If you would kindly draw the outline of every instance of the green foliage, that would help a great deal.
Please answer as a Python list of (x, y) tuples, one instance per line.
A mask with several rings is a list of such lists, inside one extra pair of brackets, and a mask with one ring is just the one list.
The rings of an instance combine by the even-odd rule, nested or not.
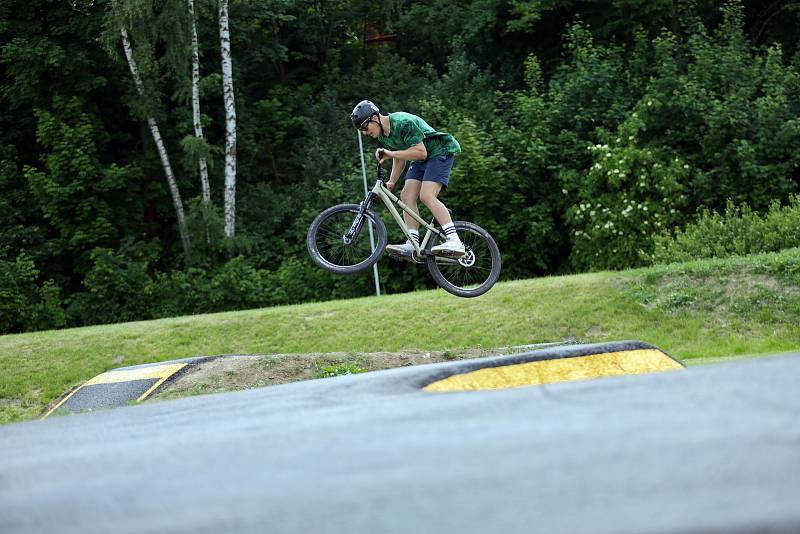
[[(174, 98), (187, 102), (191, 93), (189, 82), (191, 54), (190, 18), (186, 5), (172, 2), (158, 2), (154, 0), (112, 0), (105, 4), (104, 31), (99, 39), (110, 56), (126, 66), (126, 59), (121, 46), (121, 30), (128, 34), (133, 56), (142, 85), (142, 94), (137, 90), (136, 95), (129, 103), (135, 116), (140, 119), (157, 116), (162, 112), (160, 100), (167, 87), (165, 83), (167, 75), (178, 80)], [(129, 87), (134, 88), (134, 82), (129, 73), (126, 80)]]
[(283, 303), (300, 302), (306, 302), (317, 299), (319, 295), (330, 291), (331, 281), (330, 277), (322, 273), (307, 261), (303, 261), (293, 258), (288, 258), (281, 263), (277, 270), (274, 288), (274, 301)]
[[(13, 145), (0, 146), (0, 226), (3, 230), (0, 234), (0, 251), (13, 250), (17, 249), (36, 250), (43, 240), (42, 229), (37, 225), (29, 223), (26, 216), (26, 207), (30, 197), (28, 188), (23, 185), (25, 181), (20, 170), (17, 152)], [(31, 256), (36, 259), (38, 254), (32, 252)], [(5, 254), (0, 254), (1, 259)]]
[(53, 103), (57, 110), (55, 114), (44, 110), (38, 112), (37, 140), (48, 152), (43, 153), (44, 171), (27, 165), (24, 171), (33, 197), (45, 220), (57, 231), (66, 251), (76, 254), (85, 252), (94, 245), (110, 243), (116, 236), (116, 229), (113, 223), (115, 216), (111, 207), (106, 199), (108, 194), (122, 188), (127, 177), (126, 170), (113, 165), (103, 169), (100, 163), (90, 117), (80, 111), (81, 101), (75, 98), (63, 100), (57, 98)]
[(455, 352), (450, 350), (445, 350), (441, 355), (442, 359), (446, 361), (452, 361), (458, 359), (459, 355)]
[(75, 313), (81, 313), (81, 321), (85, 324), (115, 322), (199, 313), (205, 311), (222, 311), (267, 306), (281, 302), (274, 292), (276, 278), (268, 271), (255, 268), (240, 256), (235, 257), (215, 269), (208, 269), (195, 267), (163, 273), (152, 270), (158, 254), (153, 243), (127, 243), (120, 250), (96, 249), (92, 255), (94, 265), (84, 281), (88, 292), (79, 294), (74, 304)]
[[(436, 65), (442, 66), (455, 48), (464, 47), (473, 51), (477, 54), (485, 54), (496, 48), (496, 43), (492, 43), (502, 23), (499, 15), (504, 6), (500, 0), (480, 0), (466, 3), (455, 0), (435, 0), (431, 2), (417, 2), (403, 10), (399, 22), (399, 28), (411, 51), (417, 57), (424, 57)], [(463, 20), (468, 20), (469, 24), (464, 24)], [(452, 16), (456, 12), (460, 16)]]
[(90, 255), (92, 265), (85, 277), (84, 284), (87, 292), (78, 294), (70, 305), (70, 314), (75, 316), (84, 324), (96, 324), (122, 322), (150, 318), (151, 293), (149, 289), (150, 279), (149, 271), (158, 254), (157, 243), (134, 242), (127, 239), (117, 251), (106, 248), (96, 248)]
[(188, 202), (186, 208), (186, 225), (191, 245), (186, 261), (187, 264), (192, 266), (217, 267), (226, 261), (228, 252), (239, 243), (233, 243), (224, 239), (224, 219), (218, 207), (210, 203), (204, 203), (201, 198), (196, 198)]
[(247, 263), (245, 258), (238, 256), (229, 261), (217, 272), (212, 276), (209, 282), (209, 299), (211, 307), (216, 310), (242, 309), (264, 306), (273, 302), (271, 295), (273, 283), (269, 272), (257, 269)]
[(11, 332), (40, 330), (63, 327), (66, 323), (66, 317), (62, 307), (59, 289), (51, 279), (41, 284), (37, 283), (41, 274), (32, 260), (25, 252), (21, 252), (13, 262), (0, 259), (0, 332)]
[(510, 3), (512, 16), (519, 18), (513, 18), (507, 22), (507, 29), (510, 31), (521, 31), (528, 32), (533, 30), (534, 26), (541, 18), (542, 4), (544, 3), (540, 0), (511, 0)]
[[(552, 203), (546, 176), (542, 176), (544, 155), (547, 150), (541, 138), (536, 137), (537, 128), (528, 129), (527, 103), (521, 95), (505, 117), (506, 127), (494, 135), (481, 128), (473, 121), (463, 117), (453, 130), (464, 151), (459, 157), (451, 177), (452, 191), (443, 197), (458, 219), (474, 220), (489, 231), (500, 244), (500, 250), (515, 260), (507, 262), (508, 274), (514, 276), (533, 267), (545, 271), (553, 252), (553, 243), (557, 241)], [(503, 194), (487, 184), (501, 184)], [(507, 158), (506, 154), (513, 154), (512, 159)]]
[(753, 48), (744, 33), (741, 4), (729, 3), (722, 11), (724, 21), (711, 36), (701, 27), (682, 43), (673, 34), (665, 33), (655, 43), (656, 71), (649, 83), (644, 98), (652, 105), (639, 109), (646, 126), (646, 139), (673, 147), (695, 170), (690, 189), (692, 196), (686, 210), (689, 214), (702, 207), (723, 210), (726, 199), (749, 204), (756, 210), (764, 210), (774, 198), (786, 199), (789, 193), (797, 190), (797, 169), (800, 164), (800, 154), (791, 148), (800, 142), (800, 126), (797, 111), (800, 100), (800, 80), (797, 69), (784, 64), (780, 47), (776, 45), (763, 52)]
[[(230, 15), (237, 111), (237, 237), (231, 241), (221, 236), (222, 165), (224, 134), (217, 4), (199, 1), (195, 7), (200, 48), (203, 142), (193, 136), (190, 96), (189, 18), (185, 3), (125, 0), (102, 3), (7, 0), (0, 8), (0, 251), (17, 302), (52, 309), (4, 328), (26, 329), (35, 324), (86, 324), (372, 294), (371, 273), (345, 278), (331, 276), (310, 264), (303, 244), (308, 224), (319, 211), (335, 203), (361, 201), (363, 191), (357, 137), (346, 116), (356, 101), (371, 97), (385, 110), (418, 113), (436, 128), (456, 135), (464, 150), (455, 163), (450, 189), (441, 197), (458, 219), (472, 220), (491, 231), (501, 248), (506, 279), (591, 269), (632, 267), (657, 256), (661, 231), (674, 231), (704, 209), (722, 213), (729, 199), (755, 217), (800, 191), (800, 67), (798, 10), (750, 2), (612, 0), (601, 4), (576, 0), (450, 0), (368, 3), (353, 0), (233, 2)], [(144, 117), (157, 117), (183, 199), (192, 247), (185, 256), (180, 245), (171, 198)], [(389, 293), (433, 287), (425, 268), (381, 261), (381, 285)], [(121, 51), (120, 27), (128, 28), (146, 94), (139, 95)], [(211, 205), (201, 204), (197, 162), (204, 155), (210, 165)], [(772, 241), (790, 244), (793, 225), (763, 231)], [(374, 140), (362, 137), (370, 183), (374, 172)], [(16, 263), (22, 251), (38, 270), (35, 277)]]
[(345, 375), (358, 374), (366, 372), (366, 369), (360, 367), (355, 363), (346, 363), (326, 365), (322, 362), (316, 361), (314, 362), (315, 370), (315, 378), (328, 378)]
[(578, 270), (617, 269), (635, 266), (640, 263), (640, 254), (650, 252), (652, 245), (651, 235), (679, 223), (681, 209), (686, 204), (684, 192), (691, 173), (690, 166), (669, 150), (637, 147), (637, 138), (642, 124), (635, 113), (617, 130), (616, 137), (606, 132), (600, 134), (608, 143), (587, 146), (594, 162), (587, 174), (564, 173), (564, 195), (576, 197), (577, 202), (567, 209), (567, 222), (571, 230), (572, 246), (571, 262)]
[(800, 246), (800, 196), (793, 196), (788, 205), (783, 206), (777, 201), (772, 203), (767, 213), (762, 215), (754, 212), (747, 204), (738, 206), (729, 200), (724, 214), (703, 210), (696, 221), (673, 233), (665, 232), (654, 236), (654, 252), (644, 257), (651, 263), (666, 263), (686, 261), (703, 258), (736, 256), (767, 252), (774, 252)]
[(585, 21), (595, 36), (607, 39), (612, 36), (618, 39), (631, 38), (633, 32), (643, 27), (656, 30), (662, 27), (673, 27), (679, 12), (688, 5), (698, 4), (692, 1), (675, 2), (671, 0), (612, 0), (604, 2), (584, 2), (580, 0), (510, 0), (511, 17), (507, 23), (509, 31), (535, 33), (538, 23), (542, 22), (542, 26), (551, 27), (554, 20), (559, 20), (559, 14), (566, 12), (572, 14), (568, 20), (578, 16)]
[(561, 129), (566, 129), (591, 139), (594, 131), (598, 126), (613, 129), (622, 122), (634, 103), (637, 95), (631, 93), (636, 89), (629, 81), (627, 58), (628, 50), (616, 45), (603, 45), (596, 43), (589, 30), (584, 24), (576, 23), (565, 34), (567, 60), (557, 68), (550, 82), (549, 93), (549, 110), (551, 119)]

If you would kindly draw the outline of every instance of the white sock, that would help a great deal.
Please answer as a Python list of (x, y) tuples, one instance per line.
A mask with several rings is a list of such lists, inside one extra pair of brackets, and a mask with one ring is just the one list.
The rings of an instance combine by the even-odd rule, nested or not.
[(454, 223), (451, 222), (442, 226), (442, 229), (446, 236), (448, 241), (456, 242), (457, 243), (462, 243), (457, 233)]
[(417, 245), (419, 245), (419, 233), (418, 229), (409, 229), (409, 232), (412, 238)]

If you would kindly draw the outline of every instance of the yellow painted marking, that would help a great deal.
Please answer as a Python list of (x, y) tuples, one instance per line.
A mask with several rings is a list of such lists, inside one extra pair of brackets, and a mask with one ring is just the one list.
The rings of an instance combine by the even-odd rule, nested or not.
[(119, 383), (137, 380), (154, 379), (158, 379), (156, 383), (137, 399), (137, 403), (143, 400), (172, 375), (186, 366), (186, 363), (158, 365), (127, 370), (114, 370), (106, 372), (96, 376), (75, 389), (45, 414), (40, 419), (46, 418), (61, 406), (81, 389), (87, 386), (101, 384)]
[(160, 379), (156, 383), (137, 399), (137, 402), (141, 402), (163, 383), (173, 374), (181, 369), (187, 365), (185, 364), (176, 364), (169, 367), (177, 367), (167, 374), (162, 375)]
[(632, 350), (528, 362), (480, 369), (470, 372), (451, 376), (433, 383), (425, 387), (424, 391), (456, 391), (512, 388), (558, 382), (672, 370), (683, 369), (682, 365), (657, 349), (637, 349)]
[(165, 379), (186, 366), (186, 363), (152, 366), (127, 370), (114, 370), (103, 373), (86, 382), (83, 386), (102, 384), (125, 382), (137, 380), (152, 379)]
[(83, 387), (83, 385), (77, 387), (51, 409), (39, 419), (43, 419), (47, 417), (51, 414), (56, 410)]

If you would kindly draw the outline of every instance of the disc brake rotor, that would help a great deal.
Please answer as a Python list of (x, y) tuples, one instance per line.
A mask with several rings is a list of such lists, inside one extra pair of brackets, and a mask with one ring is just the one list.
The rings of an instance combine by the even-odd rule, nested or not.
[(463, 256), (458, 259), (458, 263), (465, 267), (471, 267), (475, 264), (476, 258), (475, 254), (472, 250), (468, 248)]

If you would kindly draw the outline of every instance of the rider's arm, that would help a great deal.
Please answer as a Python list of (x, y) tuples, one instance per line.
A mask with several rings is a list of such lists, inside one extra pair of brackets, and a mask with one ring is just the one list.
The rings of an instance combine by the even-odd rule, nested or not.
[(399, 178), (402, 174), (406, 166), (406, 160), (400, 159), (396, 157), (392, 159), (392, 168), (389, 181), (392, 184), (396, 184)]
[(421, 142), (407, 149), (398, 151), (385, 151), (387, 157), (391, 157), (396, 159), (409, 160), (423, 160), (427, 159), (427, 151), (422, 141)]

